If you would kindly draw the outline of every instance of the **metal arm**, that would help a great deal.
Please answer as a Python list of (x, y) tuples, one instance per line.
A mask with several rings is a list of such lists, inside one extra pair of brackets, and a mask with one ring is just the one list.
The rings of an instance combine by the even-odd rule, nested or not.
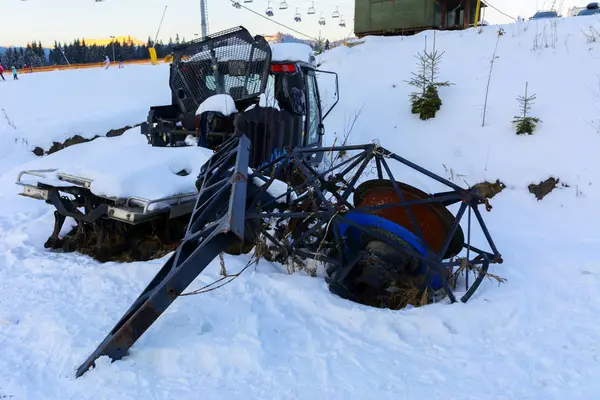
[[(232, 150), (227, 145), (222, 152), (212, 157), (204, 167), (198, 181), (202, 182), (197, 200), (183, 241), (167, 262), (98, 347), (78, 369), (75, 376), (80, 377), (92, 366), (97, 358), (103, 355), (109, 356), (114, 361), (126, 356), (128, 350), (176, 299), (185, 289), (219, 254), (229, 247), (243, 241), (244, 233), (245, 206), (239, 207), (238, 203), (245, 200), (246, 196), (250, 140), (245, 136), (232, 139), (239, 142)], [(218, 180), (225, 184), (215, 185)]]

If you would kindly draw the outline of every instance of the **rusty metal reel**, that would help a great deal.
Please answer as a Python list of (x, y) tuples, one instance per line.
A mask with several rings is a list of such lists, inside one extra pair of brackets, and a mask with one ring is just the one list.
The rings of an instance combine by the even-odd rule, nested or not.
[[(455, 219), (453, 214), (440, 203), (427, 203), (408, 206), (418, 225), (426, 243), (434, 252), (439, 253), (450, 232)], [(356, 188), (353, 201), (355, 207), (368, 207), (400, 202), (401, 201), (394, 189), (391, 181), (386, 179), (377, 179), (364, 182)], [(387, 219), (409, 230), (415, 235), (419, 236), (404, 206), (398, 206), (369, 212)], [(403, 196), (405, 201), (428, 199), (432, 196), (414, 187), (401, 182), (396, 182)], [(459, 225), (444, 256), (445, 259), (458, 255), (464, 246), (464, 233)]]

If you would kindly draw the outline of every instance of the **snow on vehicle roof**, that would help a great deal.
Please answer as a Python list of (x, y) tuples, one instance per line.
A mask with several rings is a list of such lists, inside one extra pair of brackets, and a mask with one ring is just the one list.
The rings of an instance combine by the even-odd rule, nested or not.
[(234, 100), (229, 94), (218, 94), (209, 97), (200, 104), (197, 110), (195, 115), (199, 115), (203, 113), (208, 111), (219, 112), (226, 116), (232, 115), (238, 111), (236, 108)]
[[(272, 56), (272, 62), (287, 62), (285, 61), (297, 62), (314, 63), (313, 49), (308, 45), (304, 43), (276, 43), (270, 45)], [(248, 44), (246, 45), (223, 46), (215, 49), (215, 55), (218, 60), (222, 62), (233, 60), (248, 60), (252, 46)], [(210, 51), (203, 51), (190, 56), (183, 56), (181, 62), (188, 62), (205, 60), (209, 60), (211, 57)], [(266, 56), (265, 52), (259, 48), (255, 48), (254, 59), (259, 59)]]
[(272, 53), (272, 61), (275, 62), (296, 61), (308, 63), (314, 63), (313, 49), (308, 45), (304, 43), (278, 43), (270, 45)]

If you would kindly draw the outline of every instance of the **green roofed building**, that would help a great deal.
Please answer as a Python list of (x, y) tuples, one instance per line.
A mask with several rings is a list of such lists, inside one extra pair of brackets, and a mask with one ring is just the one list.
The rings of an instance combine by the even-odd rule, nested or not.
[[(359, 38), (368, 35), (411, 35), (428, 29), (449, 30), (464, 29), (474, 25), (475, 19), (477, 0), (355, 0), (355, 21), (354, 32)], [(481, 1), (482, 10), (487, 6)]]

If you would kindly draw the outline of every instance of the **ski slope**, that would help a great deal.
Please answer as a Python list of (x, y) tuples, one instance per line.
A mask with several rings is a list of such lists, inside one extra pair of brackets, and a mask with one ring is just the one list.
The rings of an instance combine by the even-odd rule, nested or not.
[[(318, 58), (322, 69), (339, 72), (341, 101), (326, 121), (326, 143), (342, 140), (355, 119), (348, 141), (355, 144), (377, 140), (386, 148), (460, 184), (499, 179), (508, 187), (491, 200), (494, 209), (483, 216), (505, 261), (490, 270), (508, 280), (502, 285), (486, 280), (468, 304), (439, 304), (397, 311), (374, 309), (345, 301), (329, 293), (324, 280), (283, 271), (281, 266), (263, 262), (220, 290), (178, 299), (131, 349), (129, 357), (112, 364), (103, 356), (96, 368), (75, 380), (74, 370), (86, 359), (167, 259), (128, 264), (99, 263), (78, 254), (50, 254), (42, 247), (53, 226), (52, 210), (42, 202), (16, 196), (15, 177), (19, 170), (81, 161), (105, 153), (108, 166), (114, 149), (127, 142), (132, 165), (144, 154), (145, 138), (134, 128), (119, 138), (98, 139), (39, 159), (30, 150), (76, 134), (88, 137), (144, 120), (149, 106), (168, 103), (167, 67), (133, 66), (124, 69), (67, 71), (21, 76), (19, 82), (0, 82), (0, 105), (14, 122), (14, 128), (0, 114), (0, 340), (0, 396), (21, 399), (337, 399), (588, 399), (600, 396), (600, 332), (596, 321), (600, 311), (600, 260), (597, 255), (600, 235), (597, 205), (600, 194), (600, 135), (594, 124), (600, 117), (597, 75), (600, 71), (600, 40), (588, 43), (585, 35), (591, 26), (600, 31), (600, 21), (594, 17), (565, 18), (554, 25), (549, 21), (507, 26), (499, 41), (489, 91), (486, 125), (480, 126), (491, 58), (497, 41), (496, 27), (436, 34), (436, 47), (445, 52), (440, 77), (455, 84), (439, 91), (444, 104), (435, 119), (423, 122), (410, 113), (408, 80), (415, 69), (414, 54), (423, 48), (425, 34), (430, 45), (432, 32), (404, 38), (367, 38), (361, 46), (336, 48)], [(516, 137), (510, 121), (519, 112), (516, 97), (524, 92), (525, 81), (538, 98), (531, 112), (542, 120), (534, 136)], [(559, 177), (568, 187), (560, 186), (539, 202), (526, 188), (551, 176)], [(196, 289), (218, 278), (219, 264), (214, 262), (188, 289)], [(230, 274), (244, 267), (249, 258), (224, 256)], [(425, 190), (435, 189), (417, 175), (407, 173), (400, 178)]]

